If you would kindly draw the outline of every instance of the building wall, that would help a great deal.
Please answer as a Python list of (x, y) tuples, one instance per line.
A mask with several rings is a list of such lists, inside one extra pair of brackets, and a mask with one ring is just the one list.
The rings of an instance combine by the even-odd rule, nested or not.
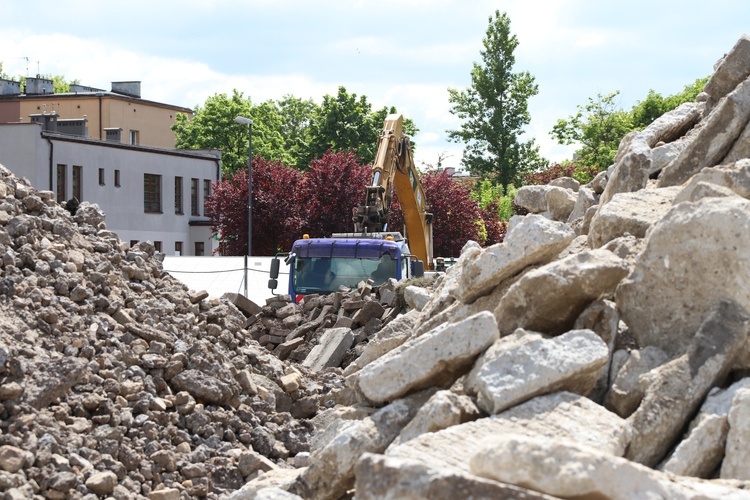
[(0, 103), (0, 123), (19, 122), (19, 119), (24, 122), (28, 122), (28, 113), (24, 119), (21, 110), (20, 102), (11, 102), (6, 102)]
[(50, 145), (41, 139), (42, 125), (34, 123), (25, 123), (21, 124), (0, 124), (0, 163), (13, 172), (18, 177), (26, 177), (38, 190), (51, 190), (49, 162)]
[[(183, 255), (195, 255), (195, 242), (203, 243), (205, 255), (210, 255), (217, 244), (211, 237), (209, 226), (191, 226), (191, 222), (208, 223), (203, 207), (203, 180), (218, 181), (220, 173), (219, 153), (213, 155), (116, 144), (43, 132), (40, 124), (0, 124), (0, 162), (18, 176), (26, 176), (37, 189), (48, 190), (58, 193), (57, 165), (65, 165), (65, 191), (62, 197), (66, 201), (73, 197), (73, 166), (79, 166), (81, 173), (81, 200), (96, 203), (106, 215), (106, 226), (124, 241), (144, 241), (161, 242), (161, 251), (174, 256), (175, 242), (182, 242)], [(161, 213), (147, 213), (144, 209), (144, 174), (161, 175)], [(190, 181), (193, 177), (199, 179), (198, 204), (200, 216), (191, 215), (191, 200)], [(183, 214), (175, 213), (175, 176), (183, 176), (182, 197)], [(119, 171), (119, 187), (115, 183), (115, 171)]]
[(20, 117), (23, 122), (28, 122), (30, 115), (56, 112), (61, 119), (77, 119), (86, 117), (88, 121), (89, 139), (107, 139), (103, 129), (117, 127), (122, 129), (122, 143), (129, 143), (131, 130), (137, 131), (140, 145), (171, 149), (175, 148), (176, 138), (170, 127), (176, 122), (177, 113), (193, 114), (191, 110), (150, 101), (102, 92), (98, 94), (94, 93), (76, 94), (54, 94), (35, 96), (19, 96), (9, 99), (0, 100), (0, 123), (17, 123)]

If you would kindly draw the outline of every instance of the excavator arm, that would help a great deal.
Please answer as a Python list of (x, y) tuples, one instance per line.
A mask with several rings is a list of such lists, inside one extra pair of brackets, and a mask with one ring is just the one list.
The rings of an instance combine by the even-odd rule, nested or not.
[(399, 114), (391, 114), (386, 119), (381, 133), (378, 139), (378, 146), (374, 164), (372, 168), (373, 176), (372, 184), (366, 188), (366, 196), (365, 203), (354, 208), (354, 218), (355, 232), (382, 232), (387, 226), (392, 195), (395, 190), (401, 205), (404, 218), (406, 236), (412, 253), (430, 270), (434, 268), (432, 251), (432, 214), (427, 212), (427, 203), (417, 170), (414, 164), (409, 137), (403, 134), (403, 116)]

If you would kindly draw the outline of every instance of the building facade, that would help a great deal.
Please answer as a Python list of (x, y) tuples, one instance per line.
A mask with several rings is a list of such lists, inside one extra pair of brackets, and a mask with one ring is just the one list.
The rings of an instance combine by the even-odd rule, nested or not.
[(107, 228), (118, 234), (121, 240), (131, 242), (151, 240), (159, 250), (169, 255), (211, 255), (217, 244), (210, 231), (210, 219), (205, 212), (204, 203), (212, 188), (212, 184), (221, 178), (221, 152), (215, 151), (176, 150), (124, 144), (44, 130), (44, 123), (0, 124), (0, 163), (19, 177), (26, 177), (36, 189), (53, 191), (59, 203), (73, 198), (98, 204), (105, 214)]
[(21, 123), (31, 121), (37, 116), (54, 114), (59, 117), (59, 132), (65, 132), (64, 128), (69, 120), (85, 120), (87, 128), (85, 137), (134, 145), (140, 145), (171, 149), (175, 148), (175, 135), (171, 128), (178, 114), (185, 114), (192, 119), (193, 113), (192, 109), (141, 99), (141, 82), (112, 82), (112, 90), (108, 91), (80, 85), (72, 85), (69, 93), (54, 93), (52, 80), (31, 77), (26, 79), (26, 85), (23, 94), (19, 82), (0, 79), (0, 123)]
[(36, 189), (53, 191), (59, 203), (72, 199), (95, 203), (105, 212), (107, 228), (132, 244), (138, 241), (152, 241), (158, 249), (168, 255), (210, 256), (218, 244), (211, 234), (210, 219), (205, 212), (204, 205), (213, 185), (221, 177), (221, 151), (175, 150), (175, 134), (171, 128), (180, 112), (192, 118), (191, 109), (141, 99), (140, 82), (113, 82), (111, 91), (71, 84), (70, 92), (55, 94), (52, 80), (38, 77), (26, 79), (24, 89), (19, 82), (0, 79), (0, 163), (20, 177), (27, 177)]

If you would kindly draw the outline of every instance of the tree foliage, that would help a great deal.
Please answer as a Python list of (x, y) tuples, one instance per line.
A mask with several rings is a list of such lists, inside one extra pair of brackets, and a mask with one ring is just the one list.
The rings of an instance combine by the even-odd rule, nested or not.
[(308, 171), (305, 172), (302, 194), (303, 205), (302, 212), (305, 221), (304, 232), (316, 237), (330, 236), (333, 232), (349, 232), (353, 230), (352, 211), (354, 207), (365, 201), (365, 186), (371, 182), (371, 169), (363, 165), (353, 150), (337, 152), (327, 152), (322, 157), (313, 160)]
[(586, 184), (592, 180), (598, 172), (596, 168), (587, 164), (580, 159), (577, 160), (553, 164), (541, 170), (526, 175), (523, 180), (523, 185), (545, 185), (555, 179), (562, 177), (570, 177), (575, 179), (582, 184)]
[(450, 112), (464, 121), (459, 130), (448, 130), (448, 139), (454, 142), (463, 142), (465, 146), (462, 163), (470, 172), (504, 186), (516, 183), (523, 172), (539, 167), (546, 162), (539, 156), (539, 149), (532, 140), (523, 142), (520, 138), (529, 122), (528, 100), (539, 92), (533, 76), (526, 72), (513, 72), (515, 61), (514, 52), (518, 45), (517, 37), (511, 34), (509, 16), (496, 10), (494, 18), (489, 17), (489, 25), (483, 43), (484, 49), (480, 52), (482, 64), (474, 62), (471, 74), (471, 86), (466, 90), (449, 89)]
[(618, 101), (619, 91), (608, 94), (600, 94), (595, 98), (589, 98), (586, 106), (577, 106), (577, 113), (565, 119), (559, 119), (549, 134), (560, 143), (566, 145), (577, 144), (581, 146), (575, 153), (581, 165), (600, 171), (609, 167), (613, 161), (622, 138), (631, 131), (643, 129), (660, 116), (686, 102), (694, 101), (698, 93), (702, 91), (708, 78), (702, 78), (688, 85), (679, 93), (665, 97), (651, 90), (643, 101), (637, 102), (630, 111), (623, 110)]
[(507, 222), (501, 218), (502, 209), (500, 199), (493, 199), (484, 207), (479, 209), (485, 229), (486, 236), (482, 246), (489, 246), (494, 244), (503, 242), (507, 231)]
[(217, 94), (208, 98), (203, 106), (196, 106), (192, 120), (186, 114), (178, 114), (172, 128), (176, 136), (176, 147), (190, 149), (214, 149), (222, 151), (222, 162), (224, 171), (230, 173), (246, 168), (250, 145), (249, 136), (251, 126), (234, 122), (237, 116), (242, 116), (253, 120), (252, 131), (252, 145), (253, 155), (258, 155), (270, 161), (290, 162), (291, 157), (286, 151), (284, 138), (281, 133), (282, 119), (274, 102), (268, 101), (255, 105), (239, 91), (234, 90), (231, 98), (225, 94)]
[(337, 96), (325, 95), (321, 106), (315, 110), (309, 129), (310, 137), (309, 149), (306, 163), (310, 163), (316, 158), (320, 158), (329, 151), (336, 152), (354, 150), (364, 163), (373, 163), (377, 138), (377, 130), (372, 118), (371, 105), (364, 94), (358, 98), (356, 94), (347, 92), (344, 86), (339, 86)]
[(642, 101), (637, 102), (630, 112), (632, 122), (634, 129), (640, 129), (644, 128), (665, 113), (674, 109), (683, 103), (695, 101), (696, 97), (704, 89), (709, 77), (696, 79), (693, 83), (685, 86), (681, 92), (664, 97), (653, 90), (649, 90), (647, 97)]
[(280, 132), (284, 140), (286, 150), (291, 158), (290, 164), (300, 170), (307, 168), (307, 161), (310, 139), (310, 125), (318, 106), (312, 99), (305, 100), (286, 94), (278, 103), (281, 125)]
[[(299, 230), (304, 224), (298, 190), (303, 181), (301, 172), (285, 166), (279, 162), (271, 162), (255, 156), (253, 162), (252, 247), (252, 255), (272, 255), (290, 247), (299, 234)], [(224, 179), (215, 183), (206, 203), (207, 212), (211, 214), (213, 229), (220, 239), (217, 252), (223, 255), (246, 255), (247, 250), (248, 184), (247, 170), (242, 169), (230, 174)]]
[(605, 169), (611, 164), (616, 154), (620, 141), (633, 127), (630, 115), (626, 112), (621, 110), (617, 101), (619, 91), (605, 95), (599, 94), (595, 99), (590, 97), (586, 106), (578, 106), (578, 112), (566, 120), (559, 119), (550, 134), (561, 144), (569, 145), (577, 143), (581, 144), (581, 149), (575, 153), (587, 164), (596, 166), (600, 169)]
[[(251, 117), (252, 104), (249, 99), (245, 99), (242, 94), (235, 89), (231, 97), (224, 94), (216, 94), (205, 101), (204, 106), (196, 106), (192, 120), (185, 114), (177, 114), (176, 123), (171, 127), (176, 136), (176, 147), (188, 149), (214, 149), (222, 151), (222, 161), (224, 172), (233, 173), (246, 167), (248, 155), (248, 126), (236, 123), (234, 119), (238, 116)], [(259, 147), (254, 152), (261, 152)]]
[[(217, 149), (223, 152), (224, 171), (230, 173), (246, 167), (249, 148), (250, 127), (235, 122), (236, 116), (242, 116), (253, 120), (252, 131), (252, 152), (270, 161), (278, 161), (302, 170), (307, 169), (312, 161), (325, 155), (328, 151), (339, 152), (354, 150), (366, 165), (374, 160), (378, 137), (387, 114), (397, 112), (394, 107), (385, 107), (373, 113), (366, 97), (348, 93), (344, 87), (340, 87), (337, 96), (326, 95), (320, 107), (311, 99), (304, 100), (287, 94), (279, 101), (269, 100), (256, 104), (235, 89), (231, 97), (224, 94), (217, 94), (207, 99), (203, 106), (196, 106), (193, 118), (181, 113), (172, 128), (175, 133), (177, 147), (191, 149)], [(414, 134), (419, 130), (411, 119), (404, 119), (404, 133)]]

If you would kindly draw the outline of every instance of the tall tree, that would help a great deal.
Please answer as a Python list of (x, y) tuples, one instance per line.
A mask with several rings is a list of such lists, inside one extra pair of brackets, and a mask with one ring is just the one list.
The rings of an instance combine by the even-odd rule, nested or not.
[(255, 106), (251, 100), (235, 89), (231, 97), (224, 94), (216, 94), (208, 98), (203, 106), (196, 106), (192, 120), (186, 114), (178, 114), (172, 129), (176, 135), (176, 148), (197, 149), (217, 149), (222, 151), (222, 162), (224, 171), (229, 173), (246, 168), (249, 149), (249, 125), (235, 123), (236, 116), (243, 116), (253, 120), (252, 131), (252, 141), (253, 155), (259, 155), (268, 160), (287, 161), (291, 158), (285, 153), (284, 140), (281, 134), (281, 120), (278, 109), (273, 101), (267, 101)]
[(306, 169), (309, 165), (304, 163), (307, 159), (310, 142), (310, 132), (309, 127), (319, 106), (311, 99), (304, 100), (290, 95), (285, 95), (281, 100), (277, 101), (281, 118), (281, 133), (285, 143), (285, 149), (290, 155), (292, 159), (290, 163), (300, 170)]
[(465, 146), (462, 163), (470, 172), (504, 186), (517, 182), (520, 174), (546, 163), (539, 155), (539, 149), (532, 140), (523, 142), (520, 138), (529, 122), (528, 99), (538, 93), (538, 87), (533, 76), (526, 72), (513, 72), (515, 61), (514, 52), (519, 43), (516, 36), (511, 34), (509, 16), (496, 10), (494, 17), (489, 17), (489, 25), (483, 43), (484, 49), (480, 52), (482, 64), (474, 62), (471, 74), (471, 86), (465, 90), (449, 89), (449, 101), (452, 106), (450, 112), (464, 121), (460, 129), (447, 131), (449, 140), (456, 142), (463, 142)]
[(364, 163), (373, 163), (377, 139), (379, 131), (373, 122), (370, 103), (364, 95), (358, 98), (356, 94), (349, 94), (344, 87), (340, 86), (336, 96), (327, 95), (323, 97), (322, 105), (318, 108), (310, 125), (310, 146), (305, 163), (309, 164), (314, 158), (320, 158), (328, 151), (338, 152), (350, 150), (354, 150)]

